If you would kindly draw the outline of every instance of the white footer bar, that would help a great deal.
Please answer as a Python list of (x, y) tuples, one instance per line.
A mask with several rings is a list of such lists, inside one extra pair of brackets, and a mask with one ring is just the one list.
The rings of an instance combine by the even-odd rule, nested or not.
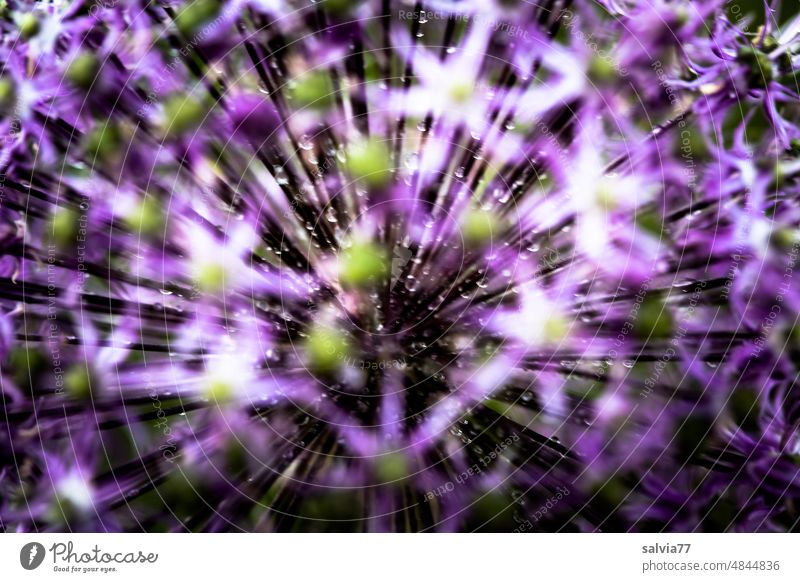
[(327, 534), (7, 534), (0, 536), (0, 572), (3, 580), (104, 580), (115, 581), (169, 580), (171, 576), (196, 576), (203, 581), (257, 576), (256, 580), (277, 581), (288, 580), (338, 582), (473, 580), (574, 580), (579, 575), (618, 582), (629, 580), (800, 580), (800, 539), (790, 534), (554, 534)]

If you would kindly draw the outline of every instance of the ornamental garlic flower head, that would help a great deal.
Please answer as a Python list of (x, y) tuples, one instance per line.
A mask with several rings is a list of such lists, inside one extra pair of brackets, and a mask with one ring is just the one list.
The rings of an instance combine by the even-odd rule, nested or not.
[(8, 2), (0, 20), (0, 246), (0, 529), (18, 531), (787, 531), (798, 528), (800, 497), (800, 264), (800, 20), (794, 2), (757, 2), (760, 12), (735, 17), (721, 0), (485, 0), (479, 1), (200, 0)]

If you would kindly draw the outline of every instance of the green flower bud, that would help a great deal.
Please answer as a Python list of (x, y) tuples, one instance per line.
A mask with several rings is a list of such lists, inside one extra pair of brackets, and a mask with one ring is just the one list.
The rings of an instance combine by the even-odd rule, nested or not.
[(64, 377), (64, 387), (67, 394), (75, 398), (85, 399), (91, 396), (92, 392), (92, 387), (95, 383), (85, 364), (76, 364), (67, 371)]
[(133, 232), (145, 237), (157, 237), (163, 234), (166, 222), (164, 212), (160, 202), (154, 195), (146, 195), (139, 203), (125, 218), (125, 222), (128, 228)]
[(764, 52), (768, 53), (773, 51), (779, 47), (779, 44), (777, 40), (774, 36), (770, 34), (764, 35), (764, 26), (759, 26), (757, 33), (759, 37), (763, 36), (762, 49)]
[(93, 164), (99, 162), (111, 160), (115, 154), (119, 153), (122, 142), (122, 137), (120, 129), (116, 124), (106, 123), (98, 126), (89, 133), (85, 139), (85, 151), (89, 162)]
[(550, 344), (557, 344), (563, 341), (566, 336), (569, 335), (570, 327), (570, 320), (559, 313), (551, 313), (544, 323), (543, 336), (543, 340)]
[(100, 68), (100, 64), (98, 59), (94, 54), (86, 52), (75, 57), (67, 68), (66, 76), (69, 81), (76, 86), (83, 89), (89, 89), (95, 81)]
[(683, 6), (676, 6), (675, 11), (674, 18), (675, 16), (675, 23), (677, 27), (681, 27), (687, 24), (690, 20), (690, 14), (688, 10)]
[(640, 306), (634, 325), (634, 332), (639, 338), (655, 340), (667, 338), (672, 335), (674, 327), (672, 316), (668, 308), (663, 300), (654, 296), (649, 297), (645, 297)]
[(396, 483), (403, 480), (409, 476), (410, 472), (406, 457), (401, 453), (388, 453), (390, 454), (381, 455), (375, 458), (375, 471), (378, 478), (385, 483)]
[(177, 28), (184, 37), (190, 37), (199, 32), (202, 26), (216, 18), (219, 14), (223, 4), (218, 0), (194, 0), (186, 5), (175, 17), (175, 23)]
[(591, 81), (598, 85), (606, 85), (613, 82), (617, 79), (617, 71), (614, 63), (610, 57), (606, 57), (594, 56), (589, 64), (588, 75)]
[(346, 163), (348, 171), (352, 177), (371, 187), (377, 188), (386, 185), (391, 179), (391, 154), (384, 143), (376, 140), (369, 140), (364, 142), (351, 145), (348, 150)]
[(595, 192), (595, 198), (599, 206), (606, 210), (612, 210), (618, 206), (618, 195), (619, 183), (618, 179), (610, 176), (604, 176), (597, 182)]
[(800, 239), (800, 231), (792, 228), (778, 228), (771, 234), (771, 242), (777, 247), (782, 250), (789, 251)]
[(462, 235), (468, 246), (482, 246), (491, 242), (493, 238), (500, 235), (501, 225), (496, 215), (491, 211), (475, 208), (473, 208), (465, 212), (461, 222), (461, 229)]
[(784, 165), (780, 162), (776, 162), (772, 168), (773, 179), (772, 186), (775, 188), (782, 188), (785, 186), (787, 178), (789, 177), (788, 173)]
[(33, 12), (28, 12), (21, 16), (18, 21), (18, 28), (23, 39), (27, 40), (37, 35), (40, 30), (40, 23), (38, 18)]
[(212, 378), (206, 383), (205, 394), (210, 400), (219, 403), (224, 403), (232, 400), (235, 393), (234, 388), (231, 383), (222, 378)]
[(195, 99), (178, 95), (171, 98), (165, 103), (164, 108), (165, 117), (163, 127), (166, 134), (174, 136), (186, 133), (197, 128), (206, 116), (208, 109), (204, 104)]
[(18, 347), (13, 349), (9, 355), (9, 368), (12, 372), (12, 377), (16, 385), (21, 388), (29, 388), (36, 383), (37, 378), (41, 372), (46, 369), (46, 360), (43, 354), (38, 350), (25, 347)]
[(457, 104), (465, 104), (472, 98), (475, 92), (474, 86), (470, 83), (460, 80), (451, 85), (449, 92), (450, 99)]
[(663, 231), (663, 219), (655, 212), (641, 212), (636, 215), (635, 221), (637, 225), (645, 231), (655, 236), (661, 238)]
[(353, 2), (350, 0), (322, 0), (322, 7), (332, 14), (337, 15), (344, 15), (348, 13), (353, 5)]
[(218, 293), (225, 288), (226, 276), (224, 265), (216, 262), (207, 262), (199, 265), (195, 273), (195, 280), (198, 287), (204, 292), (212, 294)]
[[(758, 38), (764, 37), (761, 46), (761, 52), (768, 55), (780, 47), (780, 43), (773, 35), (764, 33), (764, 28), (762, 24), (758, 29), (756, 36)], [(791, 51), (783, 51), (777, 58), (776, 63), (779, 75), (790, 73), (793, 71)]]
[(290, 85), (289, 95), (300, 107), (311, 107), (317, 109), (327, 109), (333, 105), (334, 101), (334, 89), (328, 74), (324, 72), (316, 71), (312, 71), (303, 75)]
[(7, 112), (13, 109), (16, 101), (16, 90), (12, 81), (8, 79), (0, 79), (0, 111)]
[(343, 361), (351, 352), (351, 346), (345, 334), (329, 327), (317, 326), (311, 332), (306, 340), (304, 345), (307, 364), (309, 368), (319, 373), (332, 373), (342, 365)]
[(68, 249), (75, 245), (79, 228), (79, 215), (73, 210), (69, 208), (63, 208), (57, 210), (51, 220), (50, 231), (47, 233), (52, 236), (53, 242), (61, 249)]
[(349, 247), (343, 250), (339, 258), (339, 280), (342, 285), (348, 287), (365, 287), (383, 280), (389, 272), (389, 258), (384, 249), (370, 242), (362, 241), (356, 241)]

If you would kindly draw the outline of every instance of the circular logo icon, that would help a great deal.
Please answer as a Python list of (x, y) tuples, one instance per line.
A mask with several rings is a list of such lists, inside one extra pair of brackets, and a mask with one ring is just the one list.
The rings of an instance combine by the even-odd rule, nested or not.
[(43, 545), (37, 542), (30, 542), (23, 546), (20, 552), (20, 562), (23, 568), (27, 570), (33, 570), (40, 566), (45, 557), (45, 549)]

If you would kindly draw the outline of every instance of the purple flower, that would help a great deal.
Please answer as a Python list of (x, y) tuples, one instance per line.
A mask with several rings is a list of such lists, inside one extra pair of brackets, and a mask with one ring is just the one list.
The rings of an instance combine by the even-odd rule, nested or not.
[(727, 19), (720, 0), (567, 2), (323, 2), (194, 0), (190, 2), (62, 3), (53, 8), (8, 1), (0, 41), (0, 309), (0, 528), (18, 531), (793, 531), (800, 501), (797, 274), (800, 248), (797, 18), (767, 10), (760, 28)]

